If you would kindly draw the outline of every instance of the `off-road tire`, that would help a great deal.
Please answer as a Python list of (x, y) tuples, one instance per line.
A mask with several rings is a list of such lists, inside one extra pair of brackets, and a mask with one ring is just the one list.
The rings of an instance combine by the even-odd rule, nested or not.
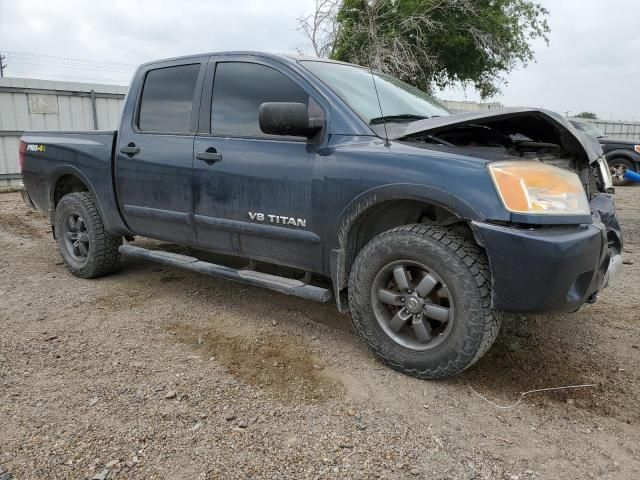
[[(78, 192), (65, 195), (58, 203), (55, 214), (55, 223), (56, 239), (59, 251), (66, 266), (73, 275), (83, 278), (96, 278), (113, 272), (117, 267), (120, 257), (118, 249), (122, 242), (122, 237), (112, 235), (106, 231), (92, 195), (88, 192)], [(69, 252), (65, 244), (63, 232), (63, 222), (67, 221), (70, 214), (79, 215), (84, 221), (89, 239), (89, 249), (85, 263), (76, 261)]]
[[(491, 308), (491, 280), (488, 261), (483, 251), (473, 242), (445, 228), (415, 224), (395, 228), (381, 234), (370, 241), (359, 253), (350, 272), (349, 285), (349, 301), (352, 321), (355, 329), (375, 354), (387, 365), (406, 374), (424, 379), (438, 379), (458, 374), (478, 361), (490, 348), (497, 336), (501, 325), (501, 314)], [(409, 349), (397, 343), (383, 331), (373, 312), (371, 289), (376, 273), (389, 263), (405, 259), (421, 262), (426, 265), (445, 282), (454, 302), (453, 327), (444, 341), (431, 350), (419, 351)]]

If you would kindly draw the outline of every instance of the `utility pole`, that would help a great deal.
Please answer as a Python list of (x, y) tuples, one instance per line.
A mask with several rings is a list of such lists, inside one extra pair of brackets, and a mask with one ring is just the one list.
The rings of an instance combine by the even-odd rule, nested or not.
[(4, 55), (0, 54), (0, 78), (3, 77), (4, 77), (4, 70), (7, 66), (7, 64), (5, 62), (6, 57)]

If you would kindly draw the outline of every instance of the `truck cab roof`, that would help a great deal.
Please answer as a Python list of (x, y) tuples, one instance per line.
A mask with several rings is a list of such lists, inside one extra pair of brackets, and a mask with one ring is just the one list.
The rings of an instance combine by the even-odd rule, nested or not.
[(284, 53), (276, 53), (257, 51), (240, 51), (229, 51), (207, 52), (183, 56), (179, 56), (155, 60), (143, 63), (140, 67), (150, 66), (156, 64), (174, 61), (180, 61), (193, 58), (193, 59), (205, 57), (226, 56), (249, 56), (266, 58), (295, 63), (302, 61), (314, 61), (350, 65), (354, 65), (344, 62), (312, 56)]

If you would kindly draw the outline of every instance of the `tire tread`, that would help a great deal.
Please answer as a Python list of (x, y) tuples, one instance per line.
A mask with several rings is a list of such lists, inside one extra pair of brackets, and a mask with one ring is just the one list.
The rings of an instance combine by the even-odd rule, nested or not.
[(62, 238), (58, 238), (58, 246), (68, 268), (73, 274), (82, 278), (94, 278), (106, 275), (112, 272), (117, 268), (120, 257), (118, 248), (122, 243), (122, 237), (113, 235), (106, 231), (93, 197), (90, 192), (76, 192), (65, 195), (56, 206), (56, 212), (68, 205), (84, 209), (89, 227), (91, 247), (90, 258), (84, 266), (77, 268), (67, 262), (63, 250)]
[[(386, 365), (409, 375), (425, 379), (443, 378), (457, 374), (473, 365), (488, 351), (498, 335), (502, 319), (501, 314), (491, 308), (491, 276), (488, 261), (485, 254), (479, 246), (446, 228), (421, 224), (411, 224), (394, 228), (383, 233), (371, 240), (361, 251), (356, 259), (350, 274), (349, 297), (352, 321), (357, 332), (361, 335), (368, 346)], [(355, 300), (361, 296), (363, 270), (366, 268), (366, 259), (370, 258), (381, 245), (383, 246), (389, 237), (402, 235), (406, 241), (412, 241), (415, 237), (432, 239), (445, 247), (453, 255), (464, 264), (474, 280), (478, 297), (479, 310), (470, 315), (470, 321), (478, 323), (480, 338), (474, 339), (475, 351), (460, 351), (454, 360), (434, 368), (421, 369), (409, 368), (396, 360), (380, 347), (364, 325), (358, 313), (359, 306)]]

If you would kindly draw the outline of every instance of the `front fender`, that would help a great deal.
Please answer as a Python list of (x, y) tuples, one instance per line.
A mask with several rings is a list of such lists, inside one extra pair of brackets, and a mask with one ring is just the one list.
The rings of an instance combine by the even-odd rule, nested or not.
[(433, 204), (448, 210), (461, 219), (482, 221), (483, 217), (471, 204), (444, 190), (432, 186), (407, 183), (398, 183), (371, 188), (360, 194), (347, 204), (338, 217), (336, 234), (339, 248), (344, 248), (349, 232), (359, 217), (369, 209), (383, 202), (393, 200), (415, 200)]
[(405, 183), (400, 183), (375, 187), (363, 192), (353, 199), (342, 211), (338, 218), (335, 235), (337, 246), (330, 251), (330, 271), (339, 310), (343, 312), (349, 309), (346, 300), (340, 293), (347, 287), (347, 240), (352, 229), (362, 217), (370, 212), (382, 203), (392, 200), (414, 200), (436, 205), (450, 212), (456, 217), (461, 219), (482, 221), (484, 217), (468, 202), (448, 192), (433, 186)]

